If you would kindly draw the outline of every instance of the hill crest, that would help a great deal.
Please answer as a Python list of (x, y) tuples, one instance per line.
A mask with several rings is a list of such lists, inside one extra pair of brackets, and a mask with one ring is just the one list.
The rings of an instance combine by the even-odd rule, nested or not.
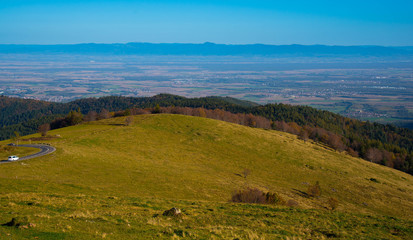
[[(132, 126), (124, 126), (125, 117), (108, 119), (54, 130), (49, 134), (58, 134), (62, 137), (47, 141), (57, 148), (52, 164), (47, 156), (30, 162), (31, 166), (44, 173), (44, 181), (57, 181), (75, 185), (80, 189), (87, 189), (94, 185), (105, 192), (133, 196), (159, 196), (164, 198), (193, 199), (205, 199), (227, 201), (232, 192), (246, 184), (282, 194), (284, 197), (296, 200), (304, 207), (319, 208), (320, 202), (314, 202), (301, 195), (300, 191), (306, 191), (307, 185), (319, 181), (324, 191), (323, 195), (337, 197), (342, 205), (340, 209), (346, 211), (379, 212), (390, 215), (406, 216), (407, 210), (413, 204), (413, 177), (407, 174), (340, 153), (320, 144), (299, 140), (296, 136), (282, 132), (252, 128), (206, 118), (178, 115), (158, 114), (135, 116)], [(19, 165), (11, 166), (10, 173), (17, 174), (23, 179), (33, 178), (26, 170), (17, 173), (11, 169), (17, 170)], [(246, 179), (240, 176), (246, 168), (252, 172)], [(391, 200), (403, 194), (402, 202)], [(129, 188), (137, 188), (135, 193), (127, 193)], [(372, 195), (382, 197), (371, 199)], [(379, 183), (370, 180), (375, 178)], [(109, 175), (112, 180), (107, 182)]]

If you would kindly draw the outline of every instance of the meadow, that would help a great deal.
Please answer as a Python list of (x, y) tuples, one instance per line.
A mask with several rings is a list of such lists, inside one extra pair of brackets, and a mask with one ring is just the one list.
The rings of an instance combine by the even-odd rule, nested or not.
[[(61, 137), (43, 141), (55, 146), (57, 151), (49, 155), (25, 161), (0, 165), (0, 223), (7, 223), (13, 218), (19, 218), (22, 223), (20, 227), (0, 226), (0, 238), (13, 239), (35, 238), (44, 239), (145, 239), (149, 238), (230, 239), (294, 239), (298, 238), (389, 239), (408, 239), (413, 237), (413, 177), (402, 172), (356, 158), (310, 141), (304, 141), (289, 133), (252, 128), (210, 119), (179, 115), (158, 114), (134, 116), (133, 124), (126, 126), (124, 117), (108, 119), (50, 131), (49, 135)], [(230, 202), (231, 197), (238, 189), (257, 188), (265, 192), (275, 193), (285, 201), (279, 205), (263, 205)], [(307, 194), (308, 188), (318, 181), (321, 187), (321, 196), (312, 197)], [(180, 208), (183, 213), (181, 217), (166, 217), (161, 214), (172, 207)], [(337, 199), (338, 206), (333, 210), (329, 202), (332, 198)], [(35, 134), (23, 137), (28, 139), (40, 136)], [(2, 147), (12, 141), (8, 140), (0, 142)]]

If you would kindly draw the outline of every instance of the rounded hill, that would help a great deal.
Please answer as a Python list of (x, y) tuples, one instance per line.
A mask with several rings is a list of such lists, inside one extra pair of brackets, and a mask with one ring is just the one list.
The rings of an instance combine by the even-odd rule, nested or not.
[[(163, 201), (163, 206), (175, 201), (182, 201), (189, 205), (191, 201), (215, 204), (226, 204), (237, 190), (251, 188), (278, 194), (286, 202), (293, 202), (296, 209), (327, 209), (329, 199), (336, 199), (338, 212), (352, 214), (383, 215), (396, 217), (408, 221), (412, 221), (413, 197), (413, 177), (402, 172), (350, 156), (313, 142), (300, 140), (296, 136), (283, 132), (253, 128), (205, 118), (179, 115), (158, 114), (133, 116), (133, 122), (129, 125), (125, 125), (125, 117), (108, 119), (50, 131), (49, 135), (60, 137), (43, 140), (58, 149), (52, 154), (18, 163), (4, 164), (0, 166), (1, 177), (0, 181), (3, 198), (18, 200), (26, 202), (32, 199), (40, 199), (58, 196), (64, 198), (68, 196), (91, 196), (84, 204), (105, 199), (110, 195), (114, 199), (151, 199), (155, 201)], [(322, 193), (316, 197), (309, 196), (308, 189), (318, 183)], [(26, 140), (38, 138), (37, 134), (24, 137)], [(0, 144), (6, 144), (11, 141), (4, 141)]]

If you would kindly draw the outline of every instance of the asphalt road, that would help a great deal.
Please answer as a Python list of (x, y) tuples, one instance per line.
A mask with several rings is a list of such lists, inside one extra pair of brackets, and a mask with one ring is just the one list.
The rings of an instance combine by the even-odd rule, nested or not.
[[(17, 145), (17, 147), (27, 147), (36, 148), (40, 149), (40, 151), (34, 154), (22, 157), (21, 157), (16, 161), (20, 161), (34, 158), (46, 155), (51, 153), (55, 151), (56, 149), (53, 147), (48, 145), (38, 144), (25, 144), (21, 145)], [(13, 162), (17, 162), (15, 161), (0, 161), (0, 165), (2, 163)]]

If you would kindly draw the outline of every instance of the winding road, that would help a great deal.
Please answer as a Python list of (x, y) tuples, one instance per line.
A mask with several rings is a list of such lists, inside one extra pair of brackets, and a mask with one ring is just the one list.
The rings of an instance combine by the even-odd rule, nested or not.
[[(18, 145), (15, 147), (28, 147), (41, 149), (39, 150), (41, 151), (30, 155), (19, 158), (20, 159), (16, 161), (19, 161), (26, 160), (42, 156), (49, 154), (57, 150), (53, 147), (48, 145), (40, 144), (21, 144), (23, 145)], [(7, 161), (0, 161), (0, 164), (4, 163), (13, 162), (17, 162), (15, 161), (11, 161), (5, 160)]]

